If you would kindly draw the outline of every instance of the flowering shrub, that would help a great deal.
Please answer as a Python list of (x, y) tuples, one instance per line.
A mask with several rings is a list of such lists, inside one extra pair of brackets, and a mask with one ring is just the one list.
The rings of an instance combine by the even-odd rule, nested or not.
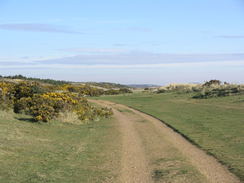
[(13, 98), (12, 94), (14, 85), (10, 83), (6, 82), (0, 82), (0, 108), (3, 109), (7, 109), (11, 108), (11, 107), (13, 103), (12, 98), (13, 100)]
[(104, 94), (104, 90), (89, 86), (90, 85), (77, 85), (65, 84), (61, 86), (60, 85), (59, 90), (60, 90), (68, 92), (72, 92), (79, 93), (80, 96), (98, 96)]
[(14, 89), (13, 93), (16, 100), (17, 100), (23, 97), (31, 97), (35, 94), (42, 93), (46, 92), (46, 89), (38, 83), (36, 82), (21, 82), (19, 83), (14, 85)]
[[(42, 85), (36, 82), (24, 82), (16, 83), (4, 82), (0, 82), (0, 106), (2, 109), (13, 108), (15, 113), (23, 113), (27, 114), (32, 115), (35, 121), (42, 121), (46, 122), (59, 117), (63, 113), (68, 113), (77, 115), (80, 120), (92, 120), (110, 116), (113, 112), (109, 109), (105, 108), (100, 108), (90, 105), (86, 99), (82, 97), (85, 93), (85, 89), (79, 86), (79, 87), (66, 84), (66, 85), (52, 87), (51, 85)], [(86, 94), (95, 95), (95, 93), (91, 94), (92, 89), (86, 86), (85, 88), (89, 88)], [(83, 94), (79, 93), (83, 90)]]
[(33, 116), (34, 120), (38, 121), (42, 121), (46, 122), (52, 119), (57, 118), (60, 114), (68, 111), (73, 112), (75, 112), (80, 120), (92, 120), (96, 118), (96, 119), (102, 117), (107, 117), (113, 113), (108, 109), (106, 108), (99, 108), (91, 106), (85, 98), (78, 97), (77, 95), (70, 93), (61, 93), (49, 92), (51, 93), (37, 94), (33, 95), (33, 97), (28, 97), (22, 98), (16, 102), (15, 106), (18, 106), (18, 111), (16, 109), (15, 112), (19, 112), (25, 111), (24, 112)]

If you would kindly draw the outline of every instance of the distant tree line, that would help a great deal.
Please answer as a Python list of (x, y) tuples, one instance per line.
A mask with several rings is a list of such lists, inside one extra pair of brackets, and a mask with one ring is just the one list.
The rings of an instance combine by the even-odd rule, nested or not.
[(1, 76), (0, 74), (0, 78), (15, 79), (27, 80), (34, 81), (39, 81), (41, 82), (50, 84), (55, 85), (60, 85), (68, 83), (69, 83), (71, 82), (60, 80), (46, 79), (36, 78), (30, 77), (26, 77), (22, 75), (6, 76)]

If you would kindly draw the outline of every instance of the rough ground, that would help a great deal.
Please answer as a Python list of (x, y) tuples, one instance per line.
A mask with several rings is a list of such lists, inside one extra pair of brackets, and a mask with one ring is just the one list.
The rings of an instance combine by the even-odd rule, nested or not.
[(122, 152), (121, 169), (118, 182), (129, 183), (139, 183), (162, 182), (173, 182), (177, 183), (182, 182), (193, 183), (197, 182), (222, 183), (236, 183), (240, 182), (239, 179), (232, 174), (214, 158), (190, 143), (180, 135), (175, 132), (160, 121), (152, 117), (123, 105), (113, 103), (106, 101), (99, 101), (91, 100), (95, 103), (112, 108), (114, 112), (114, 116), (119, 124), (122, 137)]

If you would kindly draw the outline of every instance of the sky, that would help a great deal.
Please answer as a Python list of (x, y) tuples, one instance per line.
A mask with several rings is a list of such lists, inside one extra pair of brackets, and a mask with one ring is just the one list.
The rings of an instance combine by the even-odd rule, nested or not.
[(31, 77), (50, 78), (62, 80), (81, 81), (113, 82), (127, 84), (141, 84), (146, 83), (163, 85), (170, 83), (183, 83), (202, 82), (212, 79), (217, 79), (233, 83), (244, 83), (244, 0), (131, 0), (68, 0), (43, 0), (39, 1), (33, 0), (0, 0), (0, 75), (11, 75), (20, 74)]

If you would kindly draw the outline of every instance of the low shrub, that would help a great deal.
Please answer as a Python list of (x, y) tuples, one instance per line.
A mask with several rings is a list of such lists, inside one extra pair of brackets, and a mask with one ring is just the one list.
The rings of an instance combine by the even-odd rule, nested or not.
[(39, 83), (35, 82), (21, 82), (13, 83), (15, 82), (0, 82), (0, 109), (3, 110), (12, 109), (16, 113), (23, 113), (27, 114), (32, 115), (35, 121), (42, 121), (47, 122), (53, 119), (57, 118), (64, 113), (75, 114), (79, 120), (92, 120), (110, 116), (113, 112), (109, 109), (105, 108), (100, 108), (90, 105), (83, 95), (90, 95), (92, 96), (99, 95), (100, 90), (87, 86), (73, 86), (68, 84), (56, 86), (47, 85), (43, 85)]
[(155, 92), (158, 93), (174, 92), (183, 93), (189, 93), (199, 91), (201, 90), (201, 85), (197, 84), (171, 84), (163, 87), (161, 87)]
[(45, 88), (38, 83), (36, 82), (22, 82), (15, 84), (13, 89), (13, 93), (14, 97), (16, 100), (20, 99), (24, 97), (31, 97), (35, 94), (45, 93), (46, 92), (46, 88)]
[(88, 102), (85, 98), (78, 97), (78, 95), (70, 93), (60, 93), (50, 92), (52, 93), (36, 94), (31, 97), (22, 98), (15, 103), (15, 112), (19, 113), (22, 112), (32, 115), (35, 121), (42, 121), (47, 122), (52, 119), (56, 118), (62, 113), (70, 112), (71, 113), (75, 112), (80, 120), (93, 120), (96, 118), (107, 117), (112, 114), (109, 109), (93, 107)]
[(244, 94), (244, 87), (241, 85), (235, 85), (226, 84), (222, 85), (217, 85), (211, 86), (206, 87), (206, 84), (202, 89), (202, 90), (192, 97), (195, 98), (204, 99), (204, 98), (221, 97), (235, 95)]
[(244, 94), (244, 85), (229, 84), (225, 82), (223, 84), (221, 81), (217, 80), (212, 80), (208, 81), (203, 84), (171, 84), (167, 86), (161, 87), (155, 92), (158, 93), (165, 93), (169, 92), (184, 93), (194, 93), (193, 98), (204, 99), (202, 98), (220, 97), (234, 95)]
[(114, 95), (123, 94), (132, 93), (132, 91), (130, 89), (126, 88), (122, 88), (120, 89), (111, 89), (104, 91), (104, 94), (107, 95)]
[(13, 104), (13, 97), (14, 99), (12, 92), (13, 94), (13, 89), (14, 85), (12, 83), (6, 82), (0, 82), (0, 109), (3, 110), (8, 110), (12, 108)]

